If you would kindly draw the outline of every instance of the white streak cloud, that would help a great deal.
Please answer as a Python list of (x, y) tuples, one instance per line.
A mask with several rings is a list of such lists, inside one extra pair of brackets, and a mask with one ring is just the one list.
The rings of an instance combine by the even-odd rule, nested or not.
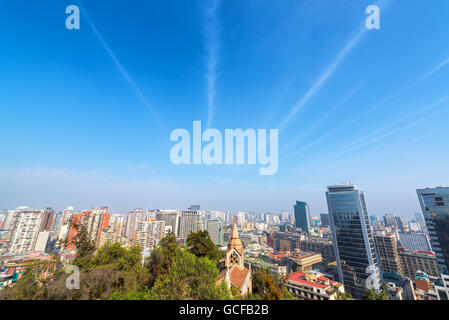
[(354, 36), (347, 42), (343, 48), (334, 59), (333, 61), (324, 72), (312, 86), (308, 91), (296, 104), (291, 110), (290, 112), (284, 119), (278, 128), (281, 130), (286, 127), (299, 111), (302, 110), (309, 101), (312, 98), (319, 92), (321, 88), (329, 79), (340, 65), (345, 58), (350, 54), (353, 49), (361, 40), (366, 33), (366, 29), (363, 28)]
[(207, 72), (206, 76), (207, 84), (207, 94), (208, 114), (207, 127), (210, 127), (212, 123), (214, 114), (214, 107), (216, 91), (217, 72), (217, 68), (219, 57), (219, 48), (220, 44), (219, 40), (220, 36), (220, 29), (217, 10), (220, 4), (221, 0), (212, 0), (209, 5), (205, 9), (205, 32), (206, 40), (207, 62)]
[(143, 93), (139, 87), (131, 77), (125, 68), (110, 47), (92, 21), (84, 8), (80, 5), (82, 11), (94, 34), (108, 54), (126, 81), (135, 92), (138, 97), (145, 106), (149, 109), (160, 128), (163, 129), (163, 126), (159, 117), (153, 107)]

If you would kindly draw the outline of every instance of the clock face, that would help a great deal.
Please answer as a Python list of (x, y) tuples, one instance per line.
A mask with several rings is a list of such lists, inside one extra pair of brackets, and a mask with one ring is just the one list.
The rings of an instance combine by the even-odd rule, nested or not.
[[(308, 202), (313, 217), (329, 211), (324, 196), (328, 186), (350, 181), (365, 191), (369, 209), (379, 214), (394, 212), (407, 216), (420, 211), (415, 189), (447, 184), (449, 97), (449, 21), (443, 13), (449, 9), (448, 0), (422, 1), (365, 0), (355, 1), (331, 0), (241, 1), (234, 0), (144, 1), (47, 1), (14, 0), (3, 3), (0, 12), (1, 41), (0, 46), (0, 108), (1, 112), (0, 203), (5, 208), (16, 208), (23, 205), (39, 208), (76, 206), (75, 210), (106, 205), (118, 212), (126, 212), (133, 208), (186, 208), (190, 202), (202, 203), (201, 208), (262, 213), (291, 211), (296, 200)], [(279, 224), (280, 219), (271, 219), (268, 223)]]

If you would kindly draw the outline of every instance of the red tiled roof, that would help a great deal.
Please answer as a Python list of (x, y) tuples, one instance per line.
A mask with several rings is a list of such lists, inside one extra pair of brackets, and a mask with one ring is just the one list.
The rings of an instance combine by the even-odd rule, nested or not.
[(312, 286), (313, 287), (322, 288), (320, 289), (325, 289), (329, 287), (328, 285), (324, 285), (301, 279), (297, 279), (299, 280), (293, 280), (293, 281), (301, 283)]
[(298, 279), (299, 279), (303, 278), (306, 274), (302, 272), (294, 272), (289, 275), (289, 280), (296, 281)]
[(275, 260), (282, 260), (279, 258), (282, 258), (286, 255), (282, 252), (278, 254), (268, 253), (267, 256)]
[(15, 268), (9, 268), (6, 274), (8, 276), (13, 274), (15, 270)]
[(230, 279), (231, 283), (235, 285), (239, 288), (242, 288), (243, 285), (245, 280), (247, 277), (249, 270), (246, 268), (240, 269), (236, 266), (233, 266), (230, 273)]
[(300, 272), (295, 272), (290, 275), (289, 280), (290, 281), (301, 283), (311, 286), (323, 289), (325, 289), (329, 287), (330, 286), (326, 285), (305, 280), (305, 279), (302, 278), (307, 274)]

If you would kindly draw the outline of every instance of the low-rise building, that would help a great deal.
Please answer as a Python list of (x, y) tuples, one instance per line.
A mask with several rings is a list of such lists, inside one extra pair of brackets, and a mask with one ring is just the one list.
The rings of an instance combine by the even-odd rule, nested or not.
[(295, 272), (288, 275), (286, 285), (287, 290), (296, 298), (300, 300), (336, 300), (338, 297), (338, 293), (344, 293), (344, 287), (341, 283), (331, 280), (320, 273), (315, 271), (310, 271), (306, 273), (302, 272)]
[(312, 252), (306, 252), (296, 249), (295, 251), (286, 255), (286, 259), (287, 258), (291, 267), (292, 271), (299, 272), (308, 272), (312, 270), (314, 265), (321, 263), (323, 260), (321, 254)]

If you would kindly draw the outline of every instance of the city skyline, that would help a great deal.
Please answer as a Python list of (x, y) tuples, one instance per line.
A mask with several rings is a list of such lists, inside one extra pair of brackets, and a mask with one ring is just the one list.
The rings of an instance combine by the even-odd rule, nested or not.
[[(26, 207), (31, 209), (50, 208), (61, 212), (65, 209), (71, 207), (75, 208), (76, 211), (90, 210), (94, 208), (98, 208), (105, 207), (111, 210), (111, 214), (126, 214), (135, 209), (154, 210), (190, 210), (191, 202), (187, 203), (182, 206), (162, 206), (158, 207), (148, 206), (132, 206), (117, 210), (117, 209), (110, 206), (106, 203), (100, 205), (97, 203), (90, 206), (77, 206), (72, 204), (59, 206), (50, 205), (38, 206), (32, 206), (24, 204), (8, 208), (0, 208), (0, 213), (4, 210), (14, 210), (20, 207)], [(290, 216), (295, 216), (295, 207), (300, 201), (296, 200), (291, 207), (293, 208), (283, 208), (276, 210), (264, 210), (246, 209), (229, 207), (225, 208), (207, 207), (200, 205), (202, 211), (211, 211), (228, 212), (236, 214), (242, 212), (256, 214), (263, 214), (267, 213), (272, 214), (280, 214), (283, 212), (287, 212)], [(406, 217), (416, 221), (416, 215), (420, 215), (422, 220), (424, 218), (420, 209), (410, 214), (401, 214), (394, 210), (390, 210), (383, 213), (372, 213), (369, 209), (367, 213), (371, 216), (377, 216), (378, 218), (382, 218), (387, 215), (393, 215), (397, 217)], [(318, 211), (310, 213), (310, 217), (316, 217), (320, 218), (320, 215), (328, 213), (327, 203), (326, 208), (318, 213)], [(349, 184), (352, 184), (351, 183), (344, 183), (331, 185), (327, 187)], [(431, 187), (426, 187), (418, 190), (434, 189)], [(442, 188), (440, 185), (436, 188)], [(417, 200), (419, 205), (419, 197)], [(362, 188), (361, 191), (365, 191)]]
[[(205, 208), (225, 210), (292, 212), (296, 200), (308, 202), (313, 217), (327, 212), (325, 193), (327, 186), (348, 182), (358, 185), (366, 194), (369, 215), (381, 216), (388, 213), (410, 217), (421, 211), (415, 189), (449, 185), (445, 172), (449, 155), (447, 146), (449, 107), (449, 44), (446, 40), (449, 21), (432, 13), (449, 9), (447, 1), (437, 0), (425, 5), (420, 0), (410, 0), (405, 7), (395, 0), (350, 2), (302, 1), (244, 3), (233, 0), (196, 1), (189, 3), (104, 2), (70, 1), (66, 3), (17, 1), (4, 4), (0, 14), (0, 29), (9, 30), (1, 46), (0, 107), (5, 119), (0, 128), (3, 155), (0, 160), (0, 206), (13, 209), (23, 205), (34, 208), (74, 206), (81, 209), (106, 205), (116, 212), (126, 212), (133, 208), (185, 208), (192, 203), (199, 203)], [(258, 176), (259, 166), (246, 165), (216, 166), (173, 165), (170, 161), (170, 131), (179, 128), (191, 128), (192, 121), (202, 121), (203, 128), (254, 128), (279, 129), (279, 166), (276, 176)], [(67, 30), (65, 9), (71, 3), (81, 6), (80, 30)], [(380, 30), (365, 29), (366, 7), (373, 4), (380, 7)]]

